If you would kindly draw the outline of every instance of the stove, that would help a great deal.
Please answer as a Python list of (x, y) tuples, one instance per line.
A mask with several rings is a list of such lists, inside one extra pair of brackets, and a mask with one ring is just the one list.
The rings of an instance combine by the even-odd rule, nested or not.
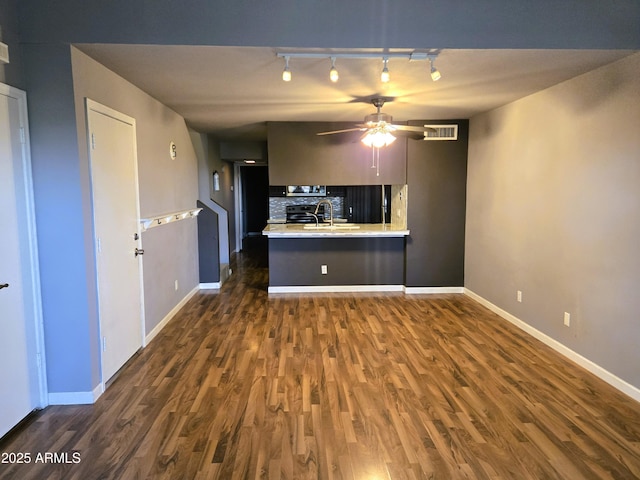
[[(314, 215), (316, 205), (288, 205), (286, 208), (286, 223), (316, 223), (316, 215)], [(324, 222), (324, 210), (325, 204), (320, 204), (317, 215), (319, 224), (320, 223)]]

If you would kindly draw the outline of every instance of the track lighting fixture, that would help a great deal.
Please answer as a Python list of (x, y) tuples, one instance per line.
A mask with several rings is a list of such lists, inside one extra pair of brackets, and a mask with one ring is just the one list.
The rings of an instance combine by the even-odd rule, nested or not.
[(438, 69), (435, 68), (434, 63), (434, 59), (432, 56), (430, 59), (429, 57), (431, 69), (430, 70), (430, 74), (433, 81), (437, 81), (441, 78), (441, 74)]
[(291, 80), (292, 76), (289, 67), (289, 61), (290, 57), (289, 56), (285, 56), (285, 67), (282, 74), (282, 80), (286, 82), (292, 81)]
[(390, 82), (390, 73), (388, 67), (388, 60), (391, 58), (402, 58), (407, 59), (411, 62), (429, 60), (431, 77), (434, 82), (441, 78), (441, 73), (435, 68), (434, 62), (441, 51), (432, 49), (426, 52), (420, 52), (407, 50), (403, 51), (397, 50), (395, 51), (388, 51), (377, 53), (362, 51), (355, 51), (351, 52), (343, 51), (330, 51), (323, 53), (317, 51), (303, 52), (305, 51), (289, 52), (280, 52), (276, 53), (277, 57), (285, 58), (285, 67), (282, 74), (283, 81), (291, 81), (291, 72), (289, 68), (289, 59), (294, 58), (312, 59), (315, 58), (329, 58), (331, 62), (331, 66), (329, 74), (330, 80), (335, 83), (339, 80), (339, 75), (335, 65), (337, 58), (382, 59), (383, 63), (383, 68), (379, 79), (384, 83)]
[(329, 75), (330, 80), (334, 83), (338, 81), (339, 77), (338, 71), (337, 70), (335, 66), (335, 63), (336, 57), (334, 56), (331, 57), (331, 67)]
[(383, 65), (384, 63), (383, 69), (381, 73), (381, 80), (384, 84), (390, 81), (390, 75), (387, 64), (388, 62), (388, 57), (384, 57), (383, 60)]

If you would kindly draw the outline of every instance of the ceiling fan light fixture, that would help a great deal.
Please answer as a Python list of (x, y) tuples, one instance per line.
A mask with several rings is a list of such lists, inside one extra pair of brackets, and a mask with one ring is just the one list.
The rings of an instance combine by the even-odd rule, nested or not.
[(387, 64), (388, 62), (388, 57), (384, 57), (383, 60), (384, 64), (383, 69), (381, 73), (381, 77), (380, 78), (383, 83), (388, 83), (390, 80), (390, 75)]
[(369, 147), (374, 148), (380, 148), (391, 145), (397, 138), (388, 131), (378, 130), (374, 130), (368, 132), (361, 140), (362, 143)]
[(336, 57), (331, 57), (331, 68), (329, 73), (329, 77), (332, 82), (335, 83), (339, 80), (339, 75), (337, 70), (335, 66), (335, 63)]
[(292, 77), (292, 75), (289, 66), (289, 61), (290, 57), (289, 56), (285, 56), (285, 65), (284, 69), (282, 73), (282, 80), (286, 82), (287, 82), (291, 81)]
[(437, 81), (441, 78), (441, 74), (439, 70), (434, 66), (434, 59), (430, 57), (430, 73), (432, 80), (433, 81)]

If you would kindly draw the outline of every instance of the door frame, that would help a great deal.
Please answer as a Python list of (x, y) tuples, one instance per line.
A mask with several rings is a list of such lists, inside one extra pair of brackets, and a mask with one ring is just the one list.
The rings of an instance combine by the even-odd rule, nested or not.
[(31, 280), (28, 291), (29, 298), (32, 304), (32, 318), (24, 320), (33, 322), (32, 326), (34, 334), (34, 347), (36, 351), (31, 353), (36, 355), (36, 359), (38, 382), (38, 390), (37, 395), (39, 408), (43, 408), (49, 405), (48, 398), (48, 388), (46, 376), (46, 363), (43, 314), (38, 251), (36, 221), (32, 172), (27, 102), (27, 96), (26, 92), (0, 82), (0, 94), (17, 99), (19, 110), (19, 119), (21, 134), (22, 179), (25, 193), (25, 223), (27, 230), (27, 243), (25, 247), (28, 253), (30, 269), (29, 275)]
[[(135, 204), (137, 218), (140, 219), (139, 179), (138, 168), (137, 143), (137, 127), (135, 118), (129, 116), (91, 99), (86, 96), (85, 101), (86, 123), (88, 156), (89, 160), (90, 176), (92, 186), (91, 197), (92, 201), (92, 225), (94, 245), (94, 260), (96, 268), (96, 282), (98, 309), (98, 336), (100, 359), (101, 391), (105, 391), (107, 381), (110, 379), (104, 379), (103, 362), (102, 335), (102, 321), (100, 313), (99, 274), (97, 269), (98, 265), (98, 253), (95, 211), (93, 207), (95, 200), (93, 196), (93, 174), (91, 166), (91, 135), (90, 110), (108, 116), (124, 123), (132, 125), (134, 129), (133, 142), (134, 182), (135, 186), (136, 206)], [(142, 256), (138, 256), (139, 270), (139, 276), (138, 280), (140, 288), (140, 314), (141, 334), (140, 343), (142, 349), (146, 346), (145, 337), (145, 323), (144, 283), (143, 264)], [(136, 232), (138, 235), (138, 245), (141, 246), (141, 237), (142, 229), (139, 220), (136, 225)]]
[(234, 179), (235, 221), (235, 250), (237, 253), (241, 251), (244, 232), (243, 220), (244, 218), (243, 211), (245, 207), (244, 205), (243, 196), (242, 182), (241, 165), (235, 161), (234, 166)]

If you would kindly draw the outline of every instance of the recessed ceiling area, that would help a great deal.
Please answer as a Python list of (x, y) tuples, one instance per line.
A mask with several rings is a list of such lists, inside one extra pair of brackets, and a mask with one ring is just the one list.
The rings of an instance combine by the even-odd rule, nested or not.
[[(283, 82), (284, 59), (277, 57), (278, 53), (297, 50), (259, 47), (178, 46), (91, 44), (76, 44), (77, 48), (183, 116), (190, 127), (199, 132), (212, 134), (222, 140), (265, 140), (267, 121), (335, 121), (360, 122), (365, 115), (376, 111), (369, 101), (373, 97), (390, 97), (383, 109), (396, 123), (412, 119), (454, 119), (467, 118), (506, 104), (634, 53), (630, 50), (493, 50), (445, 49), (440, 51), (435, 63), (443, 76), (437, 83), (431, 80), (429, 62), (392, 58), (387, 61), (391, 79), (387, 84), (380, 81), (383, 61), (367, 58), (340, 58), (335, 62), (341, 78), (335, 84), (329, 80), (330, 60), (323, 58), (292, 58), (289, 63), (292, 74), (291, 82)], [(336, 52), (384, 53), (382, 49), (332, 49)]]

